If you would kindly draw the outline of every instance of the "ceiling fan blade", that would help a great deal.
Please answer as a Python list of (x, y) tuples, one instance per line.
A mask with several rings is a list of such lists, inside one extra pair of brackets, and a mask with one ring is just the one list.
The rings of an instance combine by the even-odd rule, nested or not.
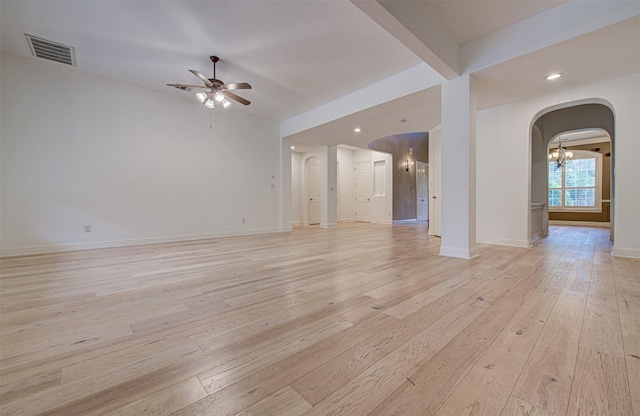
[(169, 86), (182, 89), (187, 88), (210, 88), (205, 86), (200, 85), (196, 85), (180, 84), (167, 84), (165, 85)]
[(238, 83), (224, 84), (222, 87), (227, 90), (246, 89), (250, 89), (252, 88), (250, 84), (245, 82), (246, 83)]
[(229, 98), (230, 98), (240, 103), (245, 105), (249, 105), (251, 102), (233, 93), (227, 91), (223, 91), (222, 93)]
[(204, 82), (207, 87), (211, 87), (213, 85), (209, 79), (205, 76), (199, 72), (195, 70), (191, 70), (191, 68), (189, 71)]

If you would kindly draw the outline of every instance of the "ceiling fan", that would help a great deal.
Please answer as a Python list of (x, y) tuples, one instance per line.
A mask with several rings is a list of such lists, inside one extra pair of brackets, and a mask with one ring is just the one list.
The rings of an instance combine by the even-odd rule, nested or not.
[(172, 87), (185, 91), (189, 91), (193, 88), (208, 89), (209, 91), (202, 91), (197, 93), (196, 96), (201, 103), (209, 108), (214, 108), (215, 102), (221, 103), (226, 109), (231, 103), (227, 98), (234, 100), (244, 105), (250, 105), (249, 101), (231, 92), (231, 90), (248, 89), (252, 88), (249, 83), (236, 83), (226, 84), (216, 78), (216, 64), (220, 59), (216, 56), (210, 56), (210, 59), (213, 63), (213, 78), (208, 78), (201, 73), (195, 70), (188, 70), (205, 83), (202, 85), (170, 84), (166, 85)]

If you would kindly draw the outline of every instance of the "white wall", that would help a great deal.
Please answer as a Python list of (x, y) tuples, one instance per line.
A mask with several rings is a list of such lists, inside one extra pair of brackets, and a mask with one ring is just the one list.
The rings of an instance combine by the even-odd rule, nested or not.
[(477, 127), (477, 224), (478, 242), (501, 244), (528, 245), (528, 217), (530, 200), (531, 150), (531, 124), (542, 109), (573, 102), (580, 103), (586, 101), (601, 102), (605, 100), (612, 104), (615, 117), (615, 159), (616, 173), (615, 204), (613, 208), (615, 241), (613, 251), (616, 255), (640, 257), (640, 223), (637, 219), (637, 214), (640, 210), (640, 188), (637, 183), (640, 173), (640, 141), (638, 137), (640, 130), (640, 73), (630, 76), (478, 112)]
[[(3, 54), (1, 80), (1, 254), (12, 254), (216, 236), (280, 231), (279, 197), (281, 148), (278, 122), (227, 110), (213, 110), (213, 128), (209, 126), (209, 112), (188, 93), (181, 97), (132, 86), (49, 63)], [(92, 225), (92, 233), (84, 233), (84, 225)]]

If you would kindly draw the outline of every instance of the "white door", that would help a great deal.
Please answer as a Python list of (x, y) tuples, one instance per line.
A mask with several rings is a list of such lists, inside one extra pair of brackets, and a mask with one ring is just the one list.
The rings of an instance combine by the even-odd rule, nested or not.
[(421, 222), (428, 221), (428, 164), (417, 161), (416, 164), (416, 191), (417, 197), (417, 221)]
[(429, 235), (441, 236), (441, 130), (439, 128), (429, 135), (429, 219)]
[(355, 221), (364, 222), (370, 222), (370, 205), (372, 189), (371, 190), (370, 162), (365, 162), (356, 164), (355, 199), (356, 203), (355, 216)]
[(308, 160), (308, 194), (309, 198), (308, 209), (308, 224), (319, 224), (320, 222), (320, 159), (315, 157)]

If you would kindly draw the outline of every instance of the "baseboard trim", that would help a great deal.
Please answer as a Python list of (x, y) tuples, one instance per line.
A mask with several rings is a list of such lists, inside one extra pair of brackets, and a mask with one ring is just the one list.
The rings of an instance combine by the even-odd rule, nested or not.
[(469, 249), (462, 248), (446, 247), (441, 246), (439, 254), (441, 256), (451, 257), (465, 259), (471, 259), (477, 257), (478, 255), (477, 247), (473, 247)]
[(602, 222), (580, 221), (576, 221), (554, 220), (549, 220), (549, 225), (572, 226), (596, 227), (610, 228), (610, 222)]
[(613, 256), (620, 257), (639, 259), (640, 259), (640, 249), (626, 248), (620, 248), (615, 246), (615, 243), (611, 250), (611, 253)]
[(337, 228), (337, 223), (323, 224), (321, 223), (319, 226), (320, 228), (325, 229)]
[(201, 240), (264, 234), (283, 232), (280, 228), (265, 228), (228, 232), (221, 232), (185, 235), (142, 238), (137, 239), (102, 241), (98, 242), (76, 243), (5, 249), (0, 249), (0, 258), (40, 254), (108, 248), (153, 244)]

